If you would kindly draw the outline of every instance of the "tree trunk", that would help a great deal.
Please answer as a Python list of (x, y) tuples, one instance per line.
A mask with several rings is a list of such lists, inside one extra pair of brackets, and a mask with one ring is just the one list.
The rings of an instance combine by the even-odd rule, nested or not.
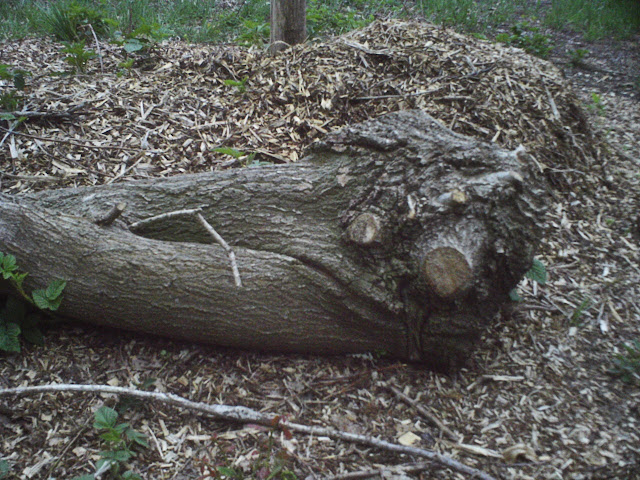
[[(539, 187), (523, 155), (453, 133), (422, 112), (397, 112), (331, 134), (299, 163), (233, 170), (87, 188), (52, 190), (16, 197), (0, 195), (0, 251), (14, 254), (25, 271), (31, 272), (27, 282), (31, 288), (41, 288), (54, 276), (68, 281), (60, 313), (79, 320), (213, 344), (261, 350), (328, 353), (383, 351), (403, 359), (423, 361), (445, 368), (460, 364), (529, 266), (539, 241), (542, 210)], [(242, 286), (237, 287), (228, 254), (193, 216), (175, 216), (147, 222), (143, 219), (181, 209), (196, 209), (233, 249)], [(110, 226), (100, 226), (95, 221), (123, 201), (127, 205), (120, 217)]]
[(306, 36), (306, 0), (271, 0), (271, 6), (270, 39), (271, 43), (270, 48), (271, 53), (274, 54), (285, 49), (289, 46), (305, 42)]

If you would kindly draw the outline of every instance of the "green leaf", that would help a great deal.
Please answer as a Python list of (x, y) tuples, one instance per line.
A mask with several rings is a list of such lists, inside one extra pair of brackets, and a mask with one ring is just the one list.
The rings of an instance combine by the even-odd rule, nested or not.
[(20, 352), (20, 344), (18, 338), (20, 334), (20, 328), (17, 324), (0, 321), (0, 350), (11, 352)]
[(16, 120), (16, 116), (11, 113), (2, 112), (4, 113), (0, 113), (0, 120), (5, 121), (11, 121)]
[(16, 260), (14, 256), (9, 254), (4, 255), (0, 264), (0, 270), (2, 271), (4, 279), (9, 279), (17, 269)]
[(16, 72), (13, 77), (14, 83), (15, 88), (19, 90), (24, 90), (26, 85), (25, 82), (24, 74), (20, 72)]
[(119, 463), (123, 463), (128, 461), (133, 457), (133, 453), (127, 449), (120, 449), (122, 450), (108, 451), (103, 451), (99, 452), (100, 456), (106, 459), (115, 461)]
[(228, 147), (219, 147), (212, 150), (215, 152), (229, 155), (236, 159), (237, 159), (245, 155), (245, 153), (235, 149)]
[(95, 480), (95, 476), (91, 474), (89, 475), (84, 475), (75, 477), (71, 480)]
[(94, 416), (95, 417), (94, 428), (99, 429), (110, 429), (114, 427), (117, 421), (118, 413), (114, 409), (104, 406), (97, 410)]
[(231, 468), (222, 466), (217, 467), (217, 469), (220, 474), (230, 478), (237, 478), (238, 476), (238, 472)]
[(126, 471), (122, 476), (123, 479), (126, 480), (144, 480), (138, 474), (132, 471)]
[(51, 301), (56, 300), (60, 297), (67, 283), (65, 280), (55, 279), (57, 280), (52, 280), (46, 290), (45, 294), (47, 298)]
[(125, 41), (123, 47), (125, 51), (129, 53), (133, 53), (142, 50), (144, 47), (144, 45), (139, 39), (135, 38), (131, 38), (126, 40)]
[(1, 479), (5, 478), (8, 473), (10, 469), (10, 466), (7, 460), (0, 460), (0, 479)]
[(511, 301), (518, 302), (522, 301), (522, 299), (517, 290), (517, 289), (513, 288), (509, 293), (509, 297)]
[(45, 310), (49, 308), (50, 304), (49, 300), (46, 298), (46, 294), (45, 290), (41, 289), (37, 289), (32, 292), (32, 298), (36, 306), (42, 310)]
[(116, 443), (120, 442), (122, 439), (121, 433), (112, 428), (108, 428), (107, 430), (100, 434), (100, 438), (102, 438), (105, 442)]
[(534, 259), (531, 267), (529, 271), (524, 275), (528, 278), (533, 280), (541, 285), (545, 285), (547, 280), (547, 275), (546, 268), (543, 263), (538, 260), (539, 259)]
[(125, 432), (128, 439), (139, 445), (144, 447), (148, 447), (149, 446), (145, 436), (141, 433), (136, 431), (136, 430), (130, 428)]

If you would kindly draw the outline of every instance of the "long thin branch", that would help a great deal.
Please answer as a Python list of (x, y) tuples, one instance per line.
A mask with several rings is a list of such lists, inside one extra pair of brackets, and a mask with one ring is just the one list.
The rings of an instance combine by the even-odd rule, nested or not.
[(161, 150), (147, 150), (139, 148), (111, 145), (95, 145), (56, 138), (50, 138), (28, 134), (22, 132), (14, 131), (8, 129), (0, 126), (0, 131), (8, 132), (19, 136), (39, 140), (46, 142), (53, 142), (63, 144), (71, 145), (83, 148), (103, 150), (115, 150), (150, 153), (157, 153)]
[(412, 406), (428, 420), (443, 432), (447, 437), (455, 442), (460, 442), (460, 438), (445, 425), (434, 415), (427, 410), (422, 406), (395, 387), (389, 386), (390, 391), (404, 402)]
[(235, 283), (237, 287), (242, 287), (241, 279), (237, 265), (235, 254), (233, 250), (229, 245), (207, 221), (201, 214), (201, 207), (194, 209), (188, 209), (173, 211), (147, 218), (134, 223), (129, 226), (130, 231), (134, 232), (144, 226), (155, 222), (181, 216), (194, 216), (198, 222), (202, 225), (217, 243), (224, 249), (228, 256), (231, 266)]
[(151, 392), (134, 389), (104, 385), (58, 384), (37, 386), (0, 389), (0, 396), (24, 396), (52, 392), (87, 392), (126, 395), (147, 400), (153, 400), (207, 414), (222, 420), (244, 423), (253, 423), (311, 435), (328, 437), (332, 439), (367, 445), (386, 450), (426, 458), (456, 471), (470, 475), (473, 479), (488, 480), (497, 480), (486, 473), (463, 464), (446, 456), (430, 450), (405, 446), (367, 436), (350, 433), (329, 428), (292, 423), (276, 415), (261, 413), (247, 407), (222, 405), (218, 404), (212, 405), (192, 401), (171, 393)]

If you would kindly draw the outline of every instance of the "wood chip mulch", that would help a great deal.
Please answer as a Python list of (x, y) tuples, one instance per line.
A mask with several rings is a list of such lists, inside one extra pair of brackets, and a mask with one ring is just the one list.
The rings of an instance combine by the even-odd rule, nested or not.
[[(272, 355), (224, 350), (96, 328), (64, 325), (48, 328), (44, 350), (26, 346), (22, 354), (0, 356), (0, 388), (51, 383), (89, 383), (134, 386), (155, 377), (154, 390), (173, 392), (194, 400), (239, 405), (290, 417), (300, 423), (323, 425), (435, 450), (500, 478), (539, 479), (640, 478), (640, 390), (607, 374), (622, 344), (640, 336), (640, 250), (637, 220), (640, 203), (637, 148), (640, 136), (637, 101), (605, 97), (605, 114), (585, 110), (585, 95), (576, 94), (553, 65), (512, 49), (468, 37), (421, 22), (377, 22), (364, 29), (327, 41), (298, 46), (272, 59), (259, 49), (165, 43), (117, 77), (123, 55), (117, 47), (101, 44), (101, 59), (92, 60), (85, 75), (51, 76), (68, 68), (57, 43), (31, 39), (0, 44), (0, 61), (32, 72), (23, 112), (29, 118), (11, 134), (0, 130), (0, 191), (15, 194), (43, 189), (96, 184), (244, 166), (250, 162), (293, 162), (302, 158), (304, 147), (338, 127), (399, 109), (422, 108), (456, 131), (514, 148), (523, 144), (546, 178), (552, 195), (540, 257), (550, 273), (545, 287), (524, 280), (520, 288), (524, 302), (505, 312), (486, 335), (471, 362), (457, 374), (447, 376), (371, 355), (326, 358)], [(150, 446), (130, 464), (146, 479), (205, 479), (208, 465), (233, 467), (249, 478), (265, 478), (279, 461), (301, 478), (465, 478), (435, 465), (411, 466), (417, 459), (322, 438), (271, 434), (262, 427), (225, 424), (162, 405), (132, 406), (123, 418), (150, 438)], [(9, 478), (68, 478), (92, 471), (101, 443), (92, 427), (93, 413), (101, 404), (116, 405), (113, 395), (45, 395), (0, 403), (0, 456), (14, 465)], [(243, 152), (239, 159), (214, 150), (225, 147)], [(391, 387), (395, 387), (418, 403), (406, 403)], [(421, 413), (418, 404), (441, 423)]]

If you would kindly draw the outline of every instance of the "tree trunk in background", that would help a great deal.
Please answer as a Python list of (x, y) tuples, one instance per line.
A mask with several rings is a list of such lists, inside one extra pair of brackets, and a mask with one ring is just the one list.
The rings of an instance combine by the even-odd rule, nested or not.
[[(540, 239), (543, 197), (525, 155), (453, 133), (422, 112), (398, 112), (335, 132), (314, 147), (300, 163), (240, 169), (86, 188), (53, 190), (15, 197), (0, 194), (0, 251), (16, 255), (19, 265), (30, 274), (25, 284), (30, 288), (43, 288), (52, 277), (68, 280), (60, 313), (82, 321), (232, 347), (289, 352), (343, 353), (381, 350), (403, 359), (421, 361), (443, 368), (460, 366), (529, 266)], [(236, 286), (228, 255), (193, 217), (169, 218), (134, 227), (133, 223), (170, 211), (201, 208), (202, 215), (234, 250), (243, 287)], [(95, 221), (120, 202), (128, 204), (123, 214), (110, 226), (98, 226)]]
[(305, 42), (306, 36), (306, 0), (271, 0), (271, 23), (270, 52), (273, 54), (285, 49), (289, 46)]

